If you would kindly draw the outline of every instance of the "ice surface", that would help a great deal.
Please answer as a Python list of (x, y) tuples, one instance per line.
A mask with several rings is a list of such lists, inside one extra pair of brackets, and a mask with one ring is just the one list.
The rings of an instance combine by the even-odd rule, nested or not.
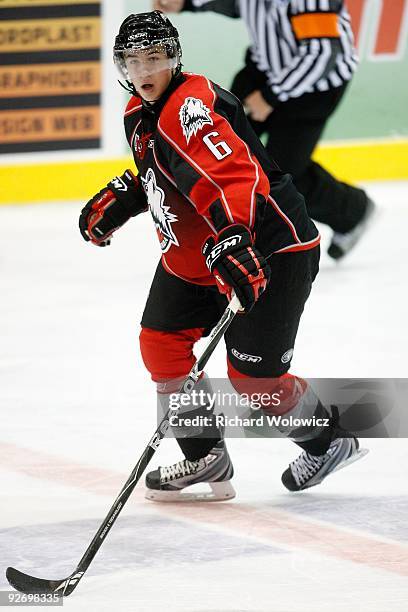
[[(8, 589), (4, 571), (9, 564), (44, 578), (62, 578), (71, 573), (151, 435), (155, 424), (155, 394), (138, 352), (139, 320), (160, 251), (148, 215), (133, 220), (115, 237), (111, 247), (100, 250), (83, 242), (77, 230), (78, 203), (0, 208), (0, 381), (1, 430), (0, 435), (0, 589)], [(63, 607), (77, 611), (205, 611), (342, 612), (356, 609), (366, 612), (404, 611), (408, 609), (408, 487), (406, 475), (408, 452), (406, 440), (366, 440), (369, 456), (328, 479), (321, 487), (295, 496), (284, 491), (279, 476), (298, 450), (286, 440), (234, 439), (228, 442), (236, 470), (237, 499), (225, 504), (155, 505), (143, 499), (143, 486), (138, 486), (84, 579)], [(360, 246), (339, 265), (323, 254), (321, 270), (302, 320), (292, 370), (308, 377), (404, 377), (408, 375), (406, 356), (408, 183), (369, 184), (367, 188), (381, 209), (377, 221)], [(174, 440), (164, 441), (152, 465), (179, 459)], [(214, 377), (225, 375), (225, 354), (221, 345), (207, 368)], [(322, 227), (324, 252), (329, 236)]]

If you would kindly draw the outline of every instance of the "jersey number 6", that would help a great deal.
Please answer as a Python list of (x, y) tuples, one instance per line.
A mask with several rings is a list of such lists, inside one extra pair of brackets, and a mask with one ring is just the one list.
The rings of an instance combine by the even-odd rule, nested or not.
[(223, 159), (232, 153), (232, 149), (229, 146), (225, 141), (221, 141), (217, 143), (212, 141), (210, 138), (220, 136), (217, 131), (213, 131), (203, 137), (203, 141), (215, 157), (219, 161)]

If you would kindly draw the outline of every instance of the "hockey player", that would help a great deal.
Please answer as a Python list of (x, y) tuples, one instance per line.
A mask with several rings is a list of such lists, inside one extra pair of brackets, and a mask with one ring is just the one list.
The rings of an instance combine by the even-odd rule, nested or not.
[[(165, 405), (170, 393), (177, 391), (194, 363), (193, 346), (217, 321), (234, 291), (246, 313), (235, 318), (225, 336), (228, 359), (228, 373), (238, 392), (258, 384), (272, 395), (278, 389), (282, 394), (280, 414), (301, 416), (313, 414), (330, 418), (330, 428), (289, 430), (284, 432), (304, 450), (282, 475), (283, 484), (290, 490), (299, 490), (318, 484), (325, 476), (359, 456), (357, 439), (339, 437), (335, 421), (317, 399), (305, 381), (288, 373), (300, 318), (318, 268), (320, 237), (306, 211), (303, 197), (296, 191), (289, 176), (272, 163), (250, 126), (239, 102), (234, 96), (203, 76), (182, 72), (181, 49), (177, 31), (160, 11), (129, 16), (122, 24), (114, 45), (114, 60), (132, 95), (125, 111), (125, 129), (138, 171), (137, 177), (129, 170), (114, 179), (83, 208), (80, 218), (80, 229), (84, 238), (99, 246), (108, 244), (113, 233), (131, 217), (150, 210), (159, 240), (162, 254), (152, 284), (141, 322), (140, 347), (145, 365), (156, 384), (161, 403)], [(233, 469), (221, 432), (210, 418), (210, 424), (176, 438), (185, 458), (171, 466), (161, 467), (147, 475), (148, 498), (156, 500), (185, 499), (189, 486), (201, 482), (210, 483), (212, 490), (211, 499), (227, 499), (235, 495), (230, 483)], [(247, 355), (257, 355), (260, 359), (245, 361)], [(205, 387), (208, 383), (205, 378), (198, 383)]]

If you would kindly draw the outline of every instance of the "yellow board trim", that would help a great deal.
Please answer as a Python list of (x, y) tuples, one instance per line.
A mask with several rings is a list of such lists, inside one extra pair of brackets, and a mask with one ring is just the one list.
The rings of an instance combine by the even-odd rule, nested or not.
[[(88, 161), (84, 159), (77, 162), (29, 165), (18, 165), (0, 166), (0, 204), (43, 203), (49, 201), (77, 200), (85, 202), (102, 188), (114, 176), (122, 173), (127, 168), (134, 168), (134, 163), (130, 156), (116, 159)], [(351, 182), (378, 180), (401, 180), (408, 179), (408, 140), (387, 142), (324, 144), (316, 150), (315, 159), (340, 179)]]
[(399, 140), (345, 143), (323, 144), (317, 148), (313, 158), (339, 179), (353, 183), (353, 182), (387, 180), (408, 180), (408, 139)]

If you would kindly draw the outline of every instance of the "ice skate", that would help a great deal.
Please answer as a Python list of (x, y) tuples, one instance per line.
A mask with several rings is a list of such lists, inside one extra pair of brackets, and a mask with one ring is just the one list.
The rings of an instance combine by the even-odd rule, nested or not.
[(374, 202), (369, 197), (367, 201), (367, 206), (363, 217), (349, 232), (343, 233), (334, 232), (331, 243), (328, 249), (329, 256), (337, 260), (342, 258), (351, 251), (352, 248), (358, 243), (365, 233), (376, 209)]
[[(183, 460), (169, 466), (161, 467), (148, 473), (146, 477), (146, 498), (153, 501), (160, 502), (212, 501), (224, 501), (234, 498), (236, 494), (231, 482), (233, 474), (233, 466), (226, 448), (224, 440), (220, 440), (207, 456), (196, 461)], [(200, 483), (208, 483), (210, 490), (206, 492), (196, 491), (190, 491), (191, 486)]]
[(357, 438), (337, 438), (331, 444), (327, 452), (321, 456), (315, 456), (303, 451), (299, 457), (289, 465), (288, 469), (282, 474), (282, 482), (287, 489), (291, 491), (300, 491), (319, 484), (330, 474), (365, 456), (369, 451), (366, 449), (360, 449)]

